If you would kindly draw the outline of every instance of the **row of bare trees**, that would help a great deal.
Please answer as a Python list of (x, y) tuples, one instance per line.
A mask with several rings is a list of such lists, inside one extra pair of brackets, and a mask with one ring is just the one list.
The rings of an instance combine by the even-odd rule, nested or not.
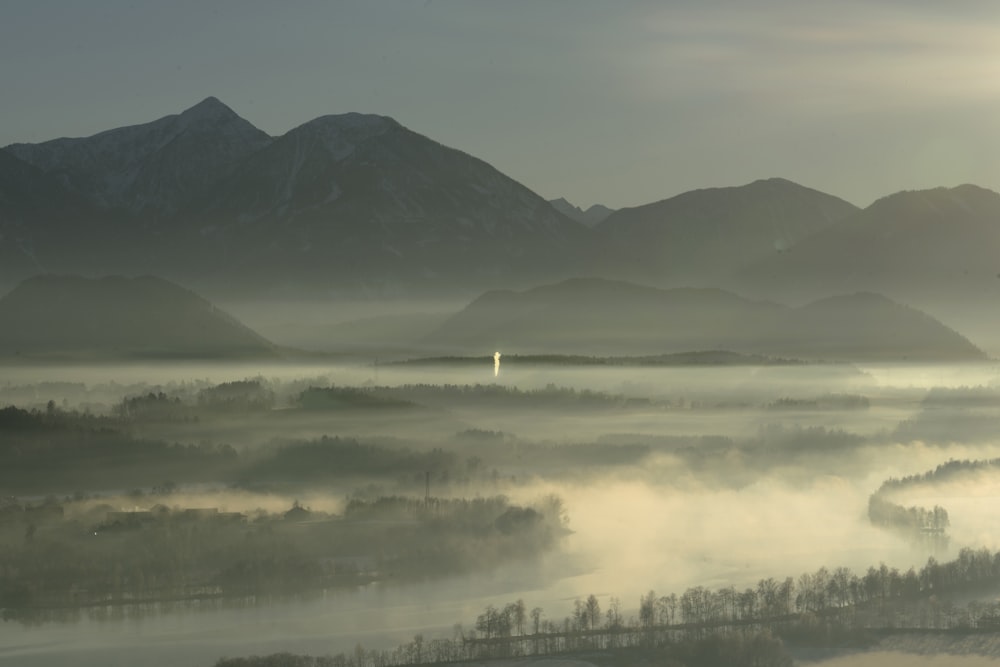
[(501, 608), (490, 606), (479, 616), (474, 628), (460, 634), (468, 658), (547, 654), (575, 649), (657, 645), (682, 638), (701, 638), (722, 632), (778, 632), (792, 627), (821, 623), (849, 629), (908, 627), (913, 629), (994, 628), (1000, 624), (1000, 603), (972, 603), (962, 608), (944, 600), (948, 595), (1000, 584), (1000, 554), (984, 549), (963, 549), (955, 560), (942, 563), (931, 557), (923, 568), (903, 571), (880, 564), (859, 575), (847, 567), (825, 568), (780, 580), (772, 578), (762, 579), (755, 585), (741, 590), (733, 586), (713, 590), (698, 585), (682, 593), (659, 596), (652, 590), (640, 597), (637, 615), (625, 617), (619, 599), (611, 597), (604, 610), (595, 594), (575, 601), (571, 614), (561, 619), (547, 619), (538, 607), (527, 613), (520, 599)]

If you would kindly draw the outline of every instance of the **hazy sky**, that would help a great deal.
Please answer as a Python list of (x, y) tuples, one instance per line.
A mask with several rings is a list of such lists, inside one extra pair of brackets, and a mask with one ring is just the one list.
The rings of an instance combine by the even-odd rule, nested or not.
[(564, 196), (579, 205), (631, 206), (662, 199), (692, 188), (737, 184), (779, 175), (864, 205), (894, 191), (968, 182), (1000, 189), (1000, 1), (842, 0), (664, 0), (660, 1), (524, 0), (299, 1), (241, 0), (4, 0), (0, 5), (0, 144), (89, 134), (176, 113), (213, 94), (262, 130), (275, 136), (319, 115), (355, 111), (388, 114), (411, 129), (484, 159), (547, 198)]

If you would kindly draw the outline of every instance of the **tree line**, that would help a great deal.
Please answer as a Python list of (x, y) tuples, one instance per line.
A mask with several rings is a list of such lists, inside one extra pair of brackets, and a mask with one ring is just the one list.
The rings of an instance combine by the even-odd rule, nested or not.
[(211, 508), (189, 509), (168, 507), (171, 495), (146, 498), (157, 503), (151, 509), (126, 511), (87, 501), (76, 507), (53, 498), (38, 505), (22, 506), (14, 499), (0, 498), (0, 609), (4, 616), (29, 620), (50, 610), (148, 604), (162, 601), (307, 594), (333, 588), (354, 587), (374, 580), (402, 581), (491, 569), (502, 563), (533, 557), (553, 545), (566, 532), (561, 500), (551, 495), (531, 505), (516, 505), (503, 496), (467, 499), (394, 497), (350, 500), (341, 516), (311, 510), (297, 503), (288, 511), (274, 514), (260, 510), (251, 516)]
[(652, 589), (638, 599), (638, 613), (625, 617), (620, 600), (611, 596), (605, 607), (594, 594), (575, 600), (571, 613), (562, 618), (548, 618), (539, 606), (529, 610), (522, 599), (500, 606), (488, 605), (469, 629), (457, 623), (452, 636), (426, 640), (423, 635), (392, 649), (366, 649), (358, 643), (353, 652), (321, 657), (282, 654), (220, 659), (215, 667), (389, 667), (600, 651), (651, 651), (685, 665), (720, 664), (766, 667), (792, 664), (783, 642), (828, 646), (832, 642), (863, 643), (886, 631), (994, 632), (1000, 629), (1000, 602), (974, 601), (959, 607), (946, 600), (946, 596), (1000, 585), (1000, 554), (984, 549), (963, 549), (956, 559), (941, 564), (931, 557), (923, 568), (903, 571), (881, 564), (858, 575), (846, 567), (826, 568), (781, 580), (769, 578), (741, 590), (733, 586), (712, 590), (697, 585), (681, 593), (658, 596)]
[(869, 497), (868, 516), (873, 525), (899, 530), (912, 536), (930, 536), (936, 539), (945, 537), (945, 532), (950, 524), (949, 514), (945, 508), (936, 505), (930, 509), (917, 506), (905, 507), (894, 502), (890, 498), (893, 493), (923, 485), (931, 485), (954, 479), (973, 472), (1000, 468), (1000, 459), (978, 460), (957, 460), (953, 459), (939, 465), (932, 470), (899, 478), (889, 478)]

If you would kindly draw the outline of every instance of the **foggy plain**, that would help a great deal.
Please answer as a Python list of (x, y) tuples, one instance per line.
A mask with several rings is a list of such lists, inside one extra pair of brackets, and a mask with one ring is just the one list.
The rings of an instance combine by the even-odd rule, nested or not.
[[(494, 379), (491, 358), (481, 364), (463, 367), (354, 364), (297, 366), (153, 365), (13, 368), (0, 389), (3, 400), (35, 384), (37, 395), (73, 410), (73, 401), (87, 402), (93, 410), (109, 409), (122, 387), (179, 393), (194, 379), (209, 385), (258, 377), (277, 389), (304, 386), (362, 386), (390, 389), (426, 384), (438, 387), (487, 386), (525, 392), (565, 389), (616, 398), (600, 409), (546, 405), (542, 396), (517, 409), (485, 398), (422, 415), (329, 413), (282, 420), (272, 433), (263, 422), (160, 425), (171, 439), (196, 442), (210, 437), (242, 449), (279, 448), (288, 440), (325, 433), (367, 438), (387, 437), (414, 447), (449, 446), (455, 433), (475, 429), (504, 434), (510, 452), (489, 462), (497, 467), (497, 479), (474, 493), (503, 493), (517, 503), (556, 493), (563, 501), (570, 531), (552, 550), (485, 571), (404, 582), (377, 581), (354, 590), (329, 590), (320, 595), (233, 604), (224, 601), (155, 604), (109, 611), (83, 610), (68, 620), (24, 623), (8, 619), (0, 628), (0, 663), (14, 665), (97, 664), (209, 664), (219, 656), (286, 651), (318, 655), (350, 651), (358, 641), (368, 646), (394, 646), (418, 634), (449, 637), (453, 623), (469, 624), (483, 607), (521, 599), (557, 618), (570, 612), (574, 600), (594, 593), (604, 604), (614, 595), (630, 614), (647, 589), (665, 593), (699, 585), (714, 589), (842, 566), (861, 572), (882, 562), (902, 570), (921, 565), (931, 556), (945, 562), (966, 546), (1000, 548), (991, 506), (1000, 492), (1000, 475), (908, 492), (903, 504), (944, 504), (953, 514), (949, 545), (930, 547), (871, 524), (866, 515), (867, 498), (885, 478), (922, 473), (951, 458), (985, 459), (1000, 456), (995, 440), (963, 432), (961, 403), (945, 417), (955, 430), (955, 441), (899, 438), (899, 427), (934, 409), (923, 404), (934, 387), (957, 391), (973, 386), (1000, 393), (1000, 370), (994, 365), (824, 365), (700, 368), (576, 368), (557, 365), (503, 365)], [(329, 486), (263, 492), (180, 486), (168, 503), (249, 512), (266, 505), (287, 509), (294, 498), (319, 510), (341, 512), (352, 481), (333, 481)], [(573, 448), (594, 442), (616, 447), (667, 440), (637, 459), (599, 467), (574, 460)], [(820, 396), (864, 395), (868, 405), (843, 410), (809, 403)], [(718, 435), (723, 442), (702, 456), (670, 438), (695, 438)], [(568, 456), (555, 468), (533, 457), (532, 447), (541, 443)], [(116, 502), (114, 489), (99, 489), (112, 505)], [(447, 486), (431, 493), (463, 493)], [(1000, 418), (1000, 409), (989, 407), (990, 419)], [(629, 404), (625, 399), (647, 399), (650, 404)]]

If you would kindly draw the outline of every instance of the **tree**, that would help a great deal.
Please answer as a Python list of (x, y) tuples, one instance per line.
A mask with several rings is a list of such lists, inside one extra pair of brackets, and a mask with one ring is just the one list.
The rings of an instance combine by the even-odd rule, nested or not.
[(421, 664), (423, 661), (423, 641), (424, 639), (422, 634), (416, 634), (413, 639), (413, 641), (415, 664)]
[(537, 635), (540, 631), (541, 621), (543, 610), (539, 607), (535, 607), (530, 611), (530, 616), (532, 623), (532, 632)]
[(597, 628), (601, 618), (601, 611), (599, 602), (594, 594), (590, 594), (587, 599), (585, 605), (585, 609), (586, 617), (589, 629), (593, 630)]
[(522, 599), (519, 599), (513, 604), (512, 609), (513, 620), (517, 635), (524, 635), (524, 623), (526, 619), (526, 610), (525, 605)]
[(676, 612), (678, 604), (676, 593), (672, 593), (668, 596), (664, 596), (657, 599), (657, 607), (658, 623), (662, 625), (673, 625), (675, 621)]
[(609, 606), (606, 613), (606, 625), (608, 629), (615, 630), (619, 630), (624, 626), (620, 600), (616, 597), (610, 597)]
[(539, 654), (539, 640), (538, 636), (541, 630), (543, 610), (539, 607), (535, 607), (531, 610), (530, 614), (532, 625), (532, 632), (535, 637), (534, 644), (534, 650), (535, 654)]
[(640, 598), (639, 613), (639, 620), (642, 627), (648, 628), (654, 625), (656, 621), (656, 596), (654, 591), (650, 590), (648, 593)]

